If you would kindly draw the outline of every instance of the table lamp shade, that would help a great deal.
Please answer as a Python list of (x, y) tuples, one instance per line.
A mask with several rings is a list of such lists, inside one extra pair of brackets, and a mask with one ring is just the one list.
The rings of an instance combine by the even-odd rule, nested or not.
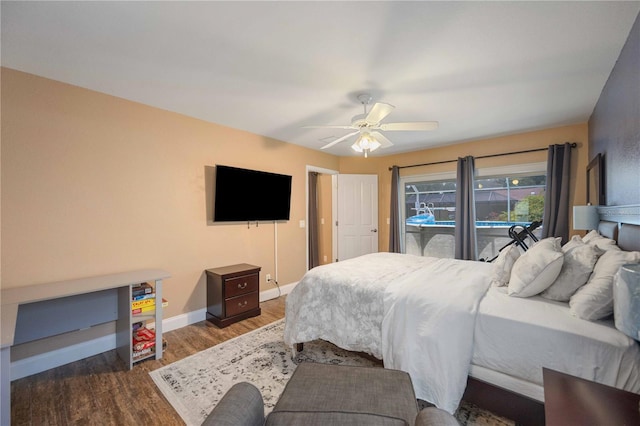
[(573, 229), (578, 230), (590, 230), (597, 229), (599, 220), (599, 216), (598, 214), (597, 207), (589, 205), (587, 206), (573, 206)]
[(640, 264), (628, 264), (620, 267), (614, 279), (614, 315), (615, 325), (617, 329), (636, 340), (640, 341)]

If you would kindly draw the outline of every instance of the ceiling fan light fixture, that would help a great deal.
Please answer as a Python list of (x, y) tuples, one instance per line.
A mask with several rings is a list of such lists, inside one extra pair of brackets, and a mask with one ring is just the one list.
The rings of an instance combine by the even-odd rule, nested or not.
[(360, 153), (364, 152), (366, 158), (368, 155), (368, 153), (373, 151), (379, 148), (381, 144), (367, 132), (363, 132), (352, 146), (352, 149), (357, 152)]

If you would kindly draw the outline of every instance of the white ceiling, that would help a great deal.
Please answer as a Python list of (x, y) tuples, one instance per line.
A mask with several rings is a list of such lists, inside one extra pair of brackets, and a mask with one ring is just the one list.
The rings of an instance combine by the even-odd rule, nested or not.
[[(364, 91), (397, 107), (384, 122), (436, 120), (441, 128), (431, 132), (385, 132), (395, 145), (373, 154), (382, 155), (587, 121), (640, 9), (640, 2), (399, 2), (395, 1), (375, 2), (16, 2), (1, 1), (1, 65), (315, 149), (350, 131), (303, 129), (304, 125), (349, 124), (352, 116), (364, 112), (355, 96)], [(338, 155), (356, 155), (345, 141), (326, 151)]]

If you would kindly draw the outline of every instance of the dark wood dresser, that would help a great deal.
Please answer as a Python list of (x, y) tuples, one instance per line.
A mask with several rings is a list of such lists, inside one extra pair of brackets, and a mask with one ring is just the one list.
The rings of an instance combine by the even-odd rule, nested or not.
[(546, 426), (560, 426), (621, 425), (640, 425), (640, 395), (573, 376), (549, 369), (543, 368)]
[(206, 270), (207, 280), (207, 320), (222, 328), (244, 319), (260, 315), (261, 311), (259, 304), (259, 275), (260, 267), (248, 264), (238, 264)]

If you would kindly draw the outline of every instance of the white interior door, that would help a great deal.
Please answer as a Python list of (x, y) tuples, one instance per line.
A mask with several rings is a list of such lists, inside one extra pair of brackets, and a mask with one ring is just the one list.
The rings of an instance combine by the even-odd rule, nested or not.
[(343, 260), (378, 251), (378, 192), (377, 175), (338, 174), (337, 225), (337, 237), (338, 242), (337, 253), (337, 260)]

